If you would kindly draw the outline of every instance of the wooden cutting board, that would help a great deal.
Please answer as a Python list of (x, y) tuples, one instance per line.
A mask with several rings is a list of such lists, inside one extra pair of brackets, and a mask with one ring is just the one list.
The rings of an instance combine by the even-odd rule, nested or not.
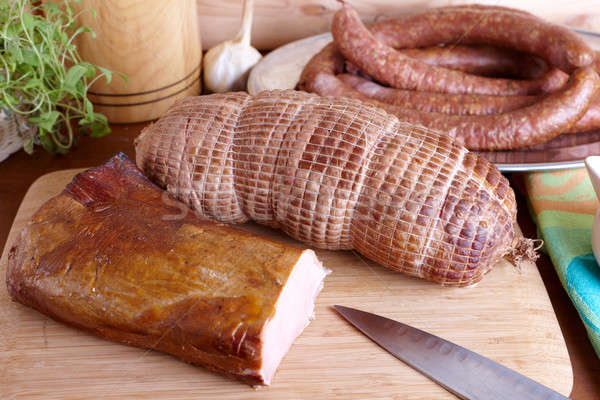
[[(62, 325), (33, 310), (11, 301), (3, 283), (0, 293), (0, 397), (4, 399), (159, 399), (221, 398), (226, 399), (321, 399), (341, 398), (455, 399), (451, 394), (384, 351), (344, 321), (331, 307), (336, 303), (377, 313), (434, 333), (504, 364), (566, 395), (571, 391), (573, 379), (571, 366), (563, 338), (545, 288), (535, 265), (531, 263), (524, 264), (520, 273), (508, 262), (501, 262), (477, 286), (468, 288), (445, 288), (393, 272), (348, 251), (316, 251), (324, 265), (332, 270), (317, 301), (316, 318), (295, 342), (281, 364), (271, 387), (257, 390), (160, 353), (113, 343)], [(61, 191), (77, 171), (67, 170), (48, 174), (38, 179), (28, 191), (17, 214), (0, 262), (0, 275), (4, 283), (8, 252), (17, 235), (41, 204)], [(296, 243), (279, 232), (253, 224), (245, 224), (242, 228), (285, 242)]]

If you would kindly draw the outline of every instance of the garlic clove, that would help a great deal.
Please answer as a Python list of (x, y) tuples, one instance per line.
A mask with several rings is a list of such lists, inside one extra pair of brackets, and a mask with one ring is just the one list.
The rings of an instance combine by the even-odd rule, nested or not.
[(231, 41), (226, 41), (210, 49), (204, 56), (204, 80), (206, 88), (213, 92), (220, 93), (230, 91), (242, 91), (246, 89), (246, 83), (251, 68), (263, 57), (255, 48)]
[(209, 50), (205, 55), (203, 61), (203, 70), (205, 87), (210, 91), (220, 93), (224, 92), (245, 90), (248, 76), (251, 69), (262, 57), (260, 53), (250, 45), (250, 39), (253, 14), (253, 0), (244, 0), (243, 9), (242, 25), (240, 31), (235, 39), (223, 42)]

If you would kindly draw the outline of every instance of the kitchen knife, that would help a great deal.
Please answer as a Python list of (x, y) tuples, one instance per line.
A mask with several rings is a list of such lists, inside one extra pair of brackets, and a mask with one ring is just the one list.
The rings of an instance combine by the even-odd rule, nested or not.
[(462, 399), (473, 400), (564, 400), (568, 398), (531, 379), (487, 358), (439, 337), (396, 321), (370, 313), (347, 307), (335, 305), (335, 309), (348, 321), (373, 341), (396, 357), (433, 380), (452, 393)]
[(571, 27), (569, 26), (568, 28), (580, 34), (593, 36), (596, 37), (600, 37), (600, 32), (593, 31), (579, 28)]

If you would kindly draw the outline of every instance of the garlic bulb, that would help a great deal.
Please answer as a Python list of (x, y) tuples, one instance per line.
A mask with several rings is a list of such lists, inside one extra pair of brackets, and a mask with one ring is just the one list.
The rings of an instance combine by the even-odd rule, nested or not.
[(226, 41), (212, 48), (205, 54), (203, 64), (205, 87), (210, 91), (219, 93), (224, 92), (246, 90), (246, 83), (250, 70), (262, 57), (258, 51), (250, 45), (251, 29), (253, 14), (253, 0), (244, 0), (243, 5), (243, 9), (242, 26), (237, 36), (232, 40)]

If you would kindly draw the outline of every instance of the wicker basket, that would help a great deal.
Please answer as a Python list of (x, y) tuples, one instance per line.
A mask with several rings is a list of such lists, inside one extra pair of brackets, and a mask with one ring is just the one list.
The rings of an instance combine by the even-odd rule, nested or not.
[(13, 153), (22, 148), (25, 140), (26, 139), (35, 134), (35, 128), (30, 127), (26, 122), (24, 118), (6, 109), (0, 109), (0, 163)]

